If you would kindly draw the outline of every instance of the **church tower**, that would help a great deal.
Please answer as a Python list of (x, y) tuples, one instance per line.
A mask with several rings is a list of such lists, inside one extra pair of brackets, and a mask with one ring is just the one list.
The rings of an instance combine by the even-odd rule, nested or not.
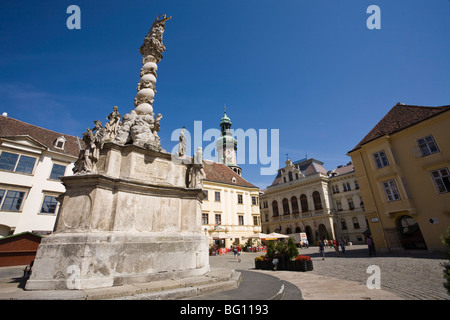
[(221, 120), (220, 124), (221, 130), (221, 137), (217, 138), (216, 145), (218, 156), (218, 162), (225, 164), (238, 174), (241, 175), (241, 168), (237, 164), (237, 141), (232, 135), (230, 130), (232, 123), (230, 119), (226, 113), (226, 107), (224, 107), (224, 115)]

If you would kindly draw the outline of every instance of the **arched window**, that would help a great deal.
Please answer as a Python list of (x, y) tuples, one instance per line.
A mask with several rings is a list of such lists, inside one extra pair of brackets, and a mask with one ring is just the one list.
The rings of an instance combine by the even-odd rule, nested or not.
[(322, 209), (321, 198), (319, 192), (315, 191), (314, 191), (312, 195), (313, 195), (313, 199), (315, 210), (320, 210)]
[(300, 197), (301, 206), (302, 210), (302, 212), (307, 212), (309, 211), (307, 198), (305, 194), (302, 194)]
[(292, 213), (295, 214), (293, 213), (298, 213), (299, 211), (297, 199), (294, 195), (291, 199)]
[(288, 199), (284, 198), (282, 202), (283, 208), (283, 213), (284, 215), (288, 215), (290, 214), (289, 209), (289, 204)]
[(301, 228), (297, 226), (295, 230), (295, 233), (301, 233), (302, 232)]
[(273, 215), (275, 217), (279, 216), (278, 205), (276, 200), (275, 199), (272, 203)]
[(292, 172), (290, 172), (288, 173), (289, 179), (289, 181), (293, 181), (293, 177)]

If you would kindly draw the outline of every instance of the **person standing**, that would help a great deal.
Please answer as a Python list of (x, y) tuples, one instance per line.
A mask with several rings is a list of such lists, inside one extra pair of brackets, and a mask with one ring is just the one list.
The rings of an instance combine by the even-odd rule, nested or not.
[(336, 254), (339, 258), (340, 255), (339, 254), (339, 245), (336, 240), (333, 240), (333, 246), (335, 250)]
[(367, 238), (366, 242), (368, 246), (369, 252), (369, 256), (376, 256), (376, 253), (374, 245), (372, 236), (371, 235)]
[(340, 244), (343, 255), (345, 254), (345, 244), (343, 239), (341, 236), (340, 243)]
[(322, 255), (322, 260), (325, 260), (324, 251), (325, 246), (323, 241), (321, 240), (319, 243), (319, 250), (321, 257)]

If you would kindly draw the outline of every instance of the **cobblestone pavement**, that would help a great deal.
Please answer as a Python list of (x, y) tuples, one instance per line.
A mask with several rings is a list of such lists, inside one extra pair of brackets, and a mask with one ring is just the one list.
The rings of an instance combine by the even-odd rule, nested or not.
[[(345, 256), (341, 252), (338, 258), (333, 248), (325, 248), (325, 261), (320, 257), (316, 246), (305, 249), (299, 249), (299, 253), (311, 256), (315, 269), (309, 273), (340, 279), (358, 282), (365, 285), (372, 273), (367, 273), (367, 269), (371, 264), (380, 267), (381, 283), (381, 289), (385, 290), (407, 300), (450, 300), (450, 297), (443, 286), (444, 281), (442, 264), (446, 261), (441, 254), (431, 254), (427, 252), (386, 253), (382, 254), (378, 253), (376, 257), (370, 257), (366, 246), (362, 245), (346, 246)], [(254, 258), (264, 253), (248, 253), (244, 252), (241, 256), (241, 262), (237, 262), (232, 253), (222, 256), (216, 256), (210, 257), (210, 263), (212, 267), (228, 267), (238, 269), (254, 269)]]

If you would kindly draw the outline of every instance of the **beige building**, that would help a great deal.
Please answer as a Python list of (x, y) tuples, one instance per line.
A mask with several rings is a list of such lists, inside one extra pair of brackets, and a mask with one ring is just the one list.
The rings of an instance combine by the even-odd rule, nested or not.
[(206, 177), (203, 183), (204, 191), (207, 196), (203, 201), (202, 206), (202, 227), (206, 234), (210, 235), (212, 240), (217, 240), (216, 243), (223, 245), (228, 248), (235, 242), (242, 244), (247, 240), (243, 237), (261, 232), (259, 205), (259, 188), (248, 182), (231, 169), (225, 164), (209, 161), (204, 161), (204, 166)]
[(237, 145), (238, 141), (230, 133), (231, 121), (225, 112), (220, 123), (222, 134), (216, 143), (218, 158), (218, 162), (208, 161), (204, 161), (204, 166), (206, 177), (203, 183), (204, 189), (207, 196), (202, 205), (202, 227), (206, 233), (210, 235), (212, 240), (219, 244), (228, 248), (234, 243), (238, 243), (242, 244), (246, 242), (245, 237), (257, 233), (261, 232), (261, 225), (259, 205), (259, 188), (242, 178), (241, 173), (241, 168), (236, 164), (237, 154)]
[(348, 155), (352, 158), (364, 205), (368, 218), (370, 230), (377, 248), (382, 250), (409, 249), (427, 249), (431, 251), (444, 249), (440, 237), (450, 225), (450, 106), (434, 107), (412, 106), (399, 103), (391, 109)]
[(310, 244), (315, 244), (318, 240), (329, 239), (341, 239), (355, 243), (362, 243), (366, 224), (363, 208), (359, 196), (359, 192), (351, 163), (328, 172), (323, 166), (323, 162), (313, 159), (304, 159), (294, 162), (288, 159), (285, 167), (278, 170), (278, 174), (271, 185), (266, 188), (261, 198), (262, 231), (266, 233), (276, 232), (285, 234), (289, 234), (305, 232)]
[(0, 119), (0, 237), (27, 231), (39, 234), (48, 234), (52, 232), (58, 212), (59, 206), (57, 199), (59, 195), (66, 191), (58, 177), (72, 174), (73, 163), (77, 160), (80, 148), (80, 143), (77, 137), (62, 134), (38, 127), (3, 115)]

